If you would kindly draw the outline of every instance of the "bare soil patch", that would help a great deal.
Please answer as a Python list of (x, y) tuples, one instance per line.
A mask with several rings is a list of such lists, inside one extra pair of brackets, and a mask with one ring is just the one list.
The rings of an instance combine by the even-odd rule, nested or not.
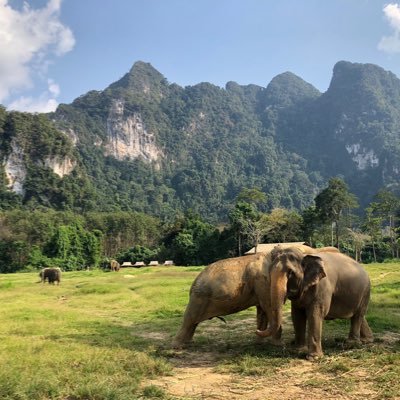
[[(267, 372), (256, 375), (233, 373), (225, 366), (229, 357), (223, 349), (224, 344), (220, 332), (222, 322), (213, 320), (199, 328), (198, 334), (204, 334), (209, 337), (212, 344), (209, 348), (204, 343), (198, 342), (185, 349), (174, 351), (168, 354), (169, 361), (173, 366), (173, 372), (171, 376), (167, 376), (143, 382), (143, 387), (153, 385), (162, 389), (170, 399), (227, 399), (256, 400), (277, 399), (281, 400), (308, 399), (318, 400), (335, 399), (357, 399), (366, 398), (373, 399), (381, 399), (379, 391), (370, 378), (370, 371), (360, 363), (351, 368), (340, 370), (343, 358), (341, 352), (331, 356), (326, 356), (321, 361), (316, 363), (294, 356), (289, 356), (285, 365), (272, 364), (270, 372), (267, 365), (272, 360), (267, 356), (260, 355), (260, 362), (265, 363), (262, 367), (267, 367)], [(239, 335), (243, 337), (251, 334), (251, 330), (255, 330), (255, 317), (239, 321), (229, 321), (228, 327), (232, 335)], [(378, 338), (381, 345), (388, 346), (400, 340), (400, 333), (387, 332)], [(339, 371), (334, 370), (339, 365)]]
[(174, 367), (173, 375), (146, 382), (145, 385), (154, 385), (160, 387), (170, 396), (177, 399), (249, 399), (253, 400), (278, 399), (282, 400), (307, 399), (345, 399), (376, 398), (376, 392), (372, 389), (361, 385), (349, 395), (344, 395), (331, 387), (329, 381), (326, 382), (326, 389), (312, 386), (312, 382), (326, 380), (326, 378), (318, 372), (316, 367), (313, 363), (303, 360), (294, 360), (290, 366), (281, 369), (270, 376), (244, 376), (237, 374), (222, 373), (217, 371), (217, 358), (211, 353), (202, 354), (190, 352), (185, 352), (181, 357), (170, 360)]

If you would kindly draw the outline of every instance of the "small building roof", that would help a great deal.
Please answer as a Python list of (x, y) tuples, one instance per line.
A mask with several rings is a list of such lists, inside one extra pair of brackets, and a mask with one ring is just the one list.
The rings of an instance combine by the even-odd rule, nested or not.
[(174, 264), (173, 260), (166, 260), (164, 263), (164, 265), (174, 265)]
[(152, 261), (150, 261), (149, 266), (159, 265), (158, 261), (154, 260)]
[[(295, 246), (303, 245), (306, 243), (304, 242), (288, 242), (284, 243), (274, 243), (258, 244), (257, 249), (257, 253), (268, 253), (272, 251), (274, 247), (279, 245), (284, 248)], [(255, 247), (252, 248), (244, 254), (254, 254), (255, 252)]]
[(134, 265), (133, 263), (133, 266), (145, 266), (145, 263), (142, 261), (136, 261)]
[(122, 265), (122, 267), (125, 267), (132, 266), (132, 263), (130, 262), (123, 262)]

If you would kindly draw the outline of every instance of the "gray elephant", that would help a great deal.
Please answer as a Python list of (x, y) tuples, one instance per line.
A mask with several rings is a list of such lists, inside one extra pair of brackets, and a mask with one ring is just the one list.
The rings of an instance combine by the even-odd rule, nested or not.
[(295, 344), (299, 347), (304, 347), (306, 343), (306, 325), (308, 325), (307, 334), (307, 358), (311, 360), (323, 355), (321, 343), (322, 331), (322, 323), (324, 319), (350, 319), (351, 325), (348, 340), (352, 342), (361, 342), (366, 343), (374, 341), (372, 332), (365, 318), (370, 296), (370, 281), (368, 275), (362, 266), (351, 258), (341, 253), (322, 252), (306, 256), (293, 247), (275, 252), (272, 261), (272, 266), (274, 279), (271, 283), (271, 323), (267, 330), (256, 332), (263, 337), (275, 334), (281, 330), (282, 318), (282, 307), (286, 297), (291, 301), (291, 311), (295, 334)]
[(111, 271), (116, 271), (117, 273), (120, 269), (120, 265), (117, 260), (112, 259), (110, 262), (110, 267)]
[(40, 271), (39, 276), (41, 280), (42, 283), (45, 283), (47, 279), (49, 284), (54, 284), (56, 281), (58, 285), (59, 285), (61, 281), (61, 269), (59, 268), (45, 268)]
[[(256, 305), (257, 310), (257, 329), (262, 330), (267, 329), (268, 321), (272, 318), (271, 309), (271, 274), (276, 272), (271, 269), (271, 257), (273, 258), (275, 249), (268, 253), (260, 253), (239, 257), (221, 260), (209, 265), (197, 276), (190, 289), (190, 298), (184, 314), (182, 326), (176, 335), (172, 347), (180, 347), (191, 341), (199, 323), (205, 320), (235, 313)], [(303, 245), (297, 245), (298, 251), (309, 254), (317, 252), (313, 248)], [(280, 344), (281, 332), (280, 326), (272, 336), (273, 343)], [(330, 252), (338, 250), (330, 248)]]

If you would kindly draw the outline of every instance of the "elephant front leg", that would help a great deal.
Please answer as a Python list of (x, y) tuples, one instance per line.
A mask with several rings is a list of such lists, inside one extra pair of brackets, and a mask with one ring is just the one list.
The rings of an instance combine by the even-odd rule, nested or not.
[(300, 350), (306, 350), (306, 324), (307, 320), (305, 311), (304, 309), (296, 308), (292, 302), (291, 309), (291, 313), (292, 319), (295, 335), (294, 345)]
[(322, 326), (323, 320), (321, 310), (315, 309), (307, 313), (308, 333), (308, 353), (306, 358), (311, 361), (323, 356), (322, 346), (321, 342), (322, 336)]

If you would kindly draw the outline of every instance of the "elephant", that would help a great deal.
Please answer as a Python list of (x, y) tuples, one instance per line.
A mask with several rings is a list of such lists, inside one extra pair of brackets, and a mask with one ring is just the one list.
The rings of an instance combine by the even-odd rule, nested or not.
[[(274, 254), (275, 248), (269, 253), (257, 253), (234, 258), (223, 259), (209, 265), (198, 275), (191, 286), (189, 302), (184, 313), (182, 324), (173, 341), (173, 348), (181, 347), (191, 341), (199, 323), (205, 320), (235, 313), (246, 309), (252, 306), (256, 306), (257, 312), (257, 329), (262, 330), (266, 328), (271, 317), (271, 258)], [(305, 245), (297, 245), (298, 250), (307, 254), (316, 253), (315, 249)], [(280, 344), (281, 329), (277, 329), (272, 338), (273, 343)]]
[(59, 285), (61, 281), (61, 269), (59, 268), (44, 268), (40, 271), (39, 276), (43, 284), (47, 280), (49, 284), (54, 284), (56, 281), (58, 285)]
[(295, 334), (295, 345), (303, 349), (306, 345), (306, 325), (307, 327), (307, 359), (312, 360), (323, 356), (321, 341), (323, 320), (338, 319), (350, 319), (351, 325), (348, 337), (348, 342), (369, 343), (373, 341), (373, 335), (365, 317), (370, 297), (370, 281), (367, 273), (363, 267), (351, 258), (341, 253), (329, 252), (321, 252), (307, 255), (294, 248), (287, 248), (275, 252), (272, 258), (271, 273), (271, 325), (263, 331), (258, 330), (257, 334), (262, 337), (273, 336), (282, 329), (282, 306), (287, 297), (291, 302), (291, 313)]
[(112, 259), (110, 262), (110, 267), (111, 271), (116, 271), (117, 273), (120, 269), (120, 265), (117, 260)]

